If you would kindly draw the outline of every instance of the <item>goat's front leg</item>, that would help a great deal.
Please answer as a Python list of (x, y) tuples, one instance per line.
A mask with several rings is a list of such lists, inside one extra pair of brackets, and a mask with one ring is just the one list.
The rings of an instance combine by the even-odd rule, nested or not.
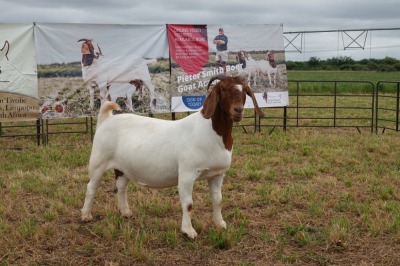
[(94, 108), (94, 99), (95, 89), (95, 85), (93, 84), (88, 84), (87, 89), (88, 87), (89, 93), (89, 107), (92, 111)]
[(220, 228), (226, 228), (226, 223), (223, 219), (221, 211), (222, 194), (221, 191), (223, 180), (223, 175), (211, 179), (210, 178), (208, 182), (209, 184), (209, 188), (210, 196), (212, 201), (213, 209), (213, 220), (216, 226)]
[(133, 112), (134, 110), (133, 111), (133, 106), (132, 97), (131, 99), (132, 95), (128, 94), (126, 99), (125, 100), (126, 105), (129, 110)]
[(267, 73), (270, 87), (272, 87), (272, 80), (271, 75), (269, 70), (267, 70)]
[(194, 183), (195, 178), (190, 175), (186, 174), (181, 174), (180, 172), (178, 184), (178, 188), (182, 209), (182, 220), (181, 231), (190, 238), (193, 239), (197, 236), (197, 233), (192, 226), (191, 219), (191, 213), (193, 206), (193, 202), (192, 195)]

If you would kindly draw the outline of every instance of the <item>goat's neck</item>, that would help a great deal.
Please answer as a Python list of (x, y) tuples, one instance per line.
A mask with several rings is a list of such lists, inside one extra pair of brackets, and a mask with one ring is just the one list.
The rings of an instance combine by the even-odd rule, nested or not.
[(222, 137), (225, 148), (229, 151), (231, 151), (233, 146), (233, 142), (232, 131), (233, 122), (229, 116), (218, 107), (217, 106), (216, 110), (211, 118), (212, 122), (212, 126), (218, 135)]

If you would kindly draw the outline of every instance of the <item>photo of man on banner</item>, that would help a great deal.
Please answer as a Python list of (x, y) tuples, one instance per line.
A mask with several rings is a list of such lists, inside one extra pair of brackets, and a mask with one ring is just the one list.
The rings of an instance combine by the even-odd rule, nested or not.
[(219, 28), (218, 32), (220, 33), (214, 38), (213, 43), (214, 44), (216, 44), (216, 51), (217, 49), (216, 56), (215, 60), (216, 62), (216, 67), (222, 67), (223, 69), (223, 73), (226, 74), (226, 64), (228, 60), (228, 38), (224, 33), (224, 32), (223, 28)]

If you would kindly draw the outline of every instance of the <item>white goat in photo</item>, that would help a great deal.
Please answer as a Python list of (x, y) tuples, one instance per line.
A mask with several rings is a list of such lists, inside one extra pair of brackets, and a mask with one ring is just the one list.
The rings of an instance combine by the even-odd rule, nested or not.
[(247, 78), (247, 81), (249, 85), (251, 81), (251, 77), (253, 77), (253, 84), (255, 87), (257, 82), (256, 79), (257, 79), (258, 67), (257, 62), (252, 58), (250, 54), (246, 52), (241, 50), (242, 51), (239, 51), (236, 58), (241, 65), (242, 67), (238, 69), (238, 73), (239, 75)]
[(107, 88), (110, 84), (117, 83), (130, 83), (134, 80), (142, 80), (144, 85), (147, 87), (150, 93), (151, 108), (156, 106), (155, 97), (155, 89), (152, 83), (148, 67), (148, 64), (156, 63), (157, 59), (151, 59), (147, 60), (141, 57), (134, 55), (123, 57), (110, 58), (105, 56), (98, 45), (91, 40), (87, 39), (82, 39), (78, 41), (83, 41), (81, 52), (82, 52), (82, 76), (89, 91), (90, 95), (90, 108), (94, 109), (94, 89), (99, 86), (101, 103), (103, 104), (107, 99)]
[(276, 62), (275, 64), (274, 53), (272, 52), (268, 52), (266, 56), (266, 59), (268, 60), (261, 60), (257, 61), (258, 73), (259, 74), (267, 75), (269, 80), (269, 84), (271, 88), (275, 84), (276, 86), (277, 67)]

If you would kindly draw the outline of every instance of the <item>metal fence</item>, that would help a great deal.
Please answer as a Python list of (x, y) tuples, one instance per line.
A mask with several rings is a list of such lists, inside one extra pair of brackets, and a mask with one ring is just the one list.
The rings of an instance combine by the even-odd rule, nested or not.
[[(351, 127), (356, 128), (360, 133), (362, 128), (366, 128), (373, 132), (374, 128), (375, 104), (375, 88), (374, 84), (368, 81), (329, 81), (295, 80), (290, 82), (292, 87), (289, 101), (290, 105), (286, 107), (276, 108), (267, 111), (268, 116), (259, 120), (259, 128), (266, 126), (272, 127), (271, 131), (276, 127), (283, 127), (285, 131), (287, 127)], [(354, 93), (348, 93), (354, 89)]]
[(400, 92), (400, 81), (379, 81), (376, 86), (376, 93), (377, 95), (376, 100), (376, 115), (375, 128), (377, 133), (381, 129), (383, 133), (387, 130), (399, 131), (399, 114), (400, 110), (399, 106)]
[[(304, 80), (290, 80), (290, 105), (286, 107), (267, 108), (263, 111), (267, 115), (263, 118), (258, 118), (254, 112), (249, 111), (240, 124), (236, 122), (235, 127), (241, 127), (245, 131), (259, 132), (265, 128), (271, 134), (275, 128), (280, 127), (286, 130), (290, 127), (350, 128), (354, 128), (361, 132), (363, 128), (371, 132), (385, 132), (386, 130), (399, 131), (400, 97), (400, 81), (380, 81), (375, 85), (368, 81), (326, 81)], [(38, 145), (47, 145), (54, 135), (77, 134), (89, 134), (92, 139), (95, 129), (95, 119), (91, 117), (70, 119), (46, 120), (39, 119), (35, 121), (15, 123), (0, 123), (0, 137), (4, 138), (21, 137), (31, 137), (35, 139)], [(172, 113), (155, 115), (154, 116), (163, 119), (178, 119), (188, 114), (177, 114)]]

